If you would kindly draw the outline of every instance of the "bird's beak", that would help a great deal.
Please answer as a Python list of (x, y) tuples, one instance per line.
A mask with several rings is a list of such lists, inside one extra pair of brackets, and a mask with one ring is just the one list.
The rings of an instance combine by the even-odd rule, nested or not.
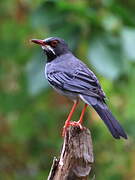
[(44, 41), (42, 40), (36, 39), (32, 39), (31, 42), (38, 44), (42, 46), (46, 45)]
[(31, 42), (41, 45), (42, 49), (46, 51), (51, 51), (55, 56), (55, 53), (52, 47), (49, 46), (51, 45), (49, 45), (43, 40), (35, 39), (31, 39)]

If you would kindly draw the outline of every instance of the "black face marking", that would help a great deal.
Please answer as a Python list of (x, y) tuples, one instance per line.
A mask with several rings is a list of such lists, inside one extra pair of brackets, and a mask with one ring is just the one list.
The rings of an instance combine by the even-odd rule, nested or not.
[(53, 60), (57, 57), (67, 53), (69, 52), (68, 46), (63, 39), (57, 38), (51, 37), (53, 38), (48, 38), (43, 40), (45, 44), (45, 45), (41, 47), (44, 49), (44, 50), (47, 56), (47, 62), (49, 62)]
[(49, 62), (53, 60), (57, 57), (70, 52), (70, 51), (67, 44), (66, 43), (63, 39), (55, 37), (51, 37), (43, 40), (37, 39), (32, 39), (31, 42), (35, 43), (41, 46), (45, 53), (46, 53), (47, 57), (47, 61)]

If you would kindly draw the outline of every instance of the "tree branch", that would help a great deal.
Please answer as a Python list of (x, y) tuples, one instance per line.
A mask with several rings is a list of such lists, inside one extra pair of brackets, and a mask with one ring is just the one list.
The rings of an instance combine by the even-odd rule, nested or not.
[(94, 162), (93, 149), (91, 135), (89, 130), (85, 128), (84, 127), (82, 131), (79, 127), (70, 127), (67, 131), (62, 148), (61, 154), (59, 160), (58, 160), (55, 158), (54, 158), (52, 167), (50, 173), (48, 177), (48, 180), (87, 180), (91, 170), (93, 162)]

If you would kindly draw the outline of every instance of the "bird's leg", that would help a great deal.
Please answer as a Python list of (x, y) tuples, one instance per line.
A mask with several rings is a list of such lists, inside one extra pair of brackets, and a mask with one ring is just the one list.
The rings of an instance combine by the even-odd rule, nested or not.
[(74, 120), (74, 122), (70, 122), (70, 125), (73, 126), (79, 126), (81, 130), (82, 129), (83, 129), (82, 125), (83, 119), (86, 109), (88, 105), (89, 104), (85, 104), (84, 108), (83, 108), (80, 116), (79, 121), (75, 122)]
[(85, 104), (84, 108), (83, 108), (80, 116), (79, 121), (76, 122), (76, 121), (71, 122), (70, 120), (73, 114), (73, 113), (75, 110), (78, 103), (77, 101), (76, 104), (75, 102), (68, 117), (65, 123), (63, 130), (62, 136), (64, 136), (66, 132), (67, 128), (67, 127), (72, 126), (79, 126), (81, 130), (82, 129), (83, 129), (82, 125), (83, 119), (86, 109), (88, 105), (89, 104)]
[(85, 104), (85, 105), (81, 113), (81, 115), (78, 122), (80, 124), (82, 124), (83, 120), (83, 116), (84, 116), (86, 109), (88, 105), (89, 104)]
[(68, 126), (69, 128), (70, 124), (70, 121), (77, 106), (78, 102), (77, 100), (76, 103), (75, 101), (70, 112), (67, 119), (63, 128), (62, 136), (64, 136), (66, 132)]

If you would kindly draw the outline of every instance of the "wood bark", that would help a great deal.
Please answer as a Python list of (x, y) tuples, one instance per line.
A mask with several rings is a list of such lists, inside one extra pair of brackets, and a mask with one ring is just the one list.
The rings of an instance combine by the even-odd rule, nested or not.
[(92, 140), (90, 132), (88, 129), (84, 128), (82, 130), (78, 127), (69, 127), (69, 130), (68, 128), (65, 138), (64, 136), (64, 141), (61, 152), (59, 160), (58, 161), (55, 157), (48, 177), (48, 180), (87, 180), (89, 176), (92, 167), (93, 161), (94, 163), (93, 149)]

